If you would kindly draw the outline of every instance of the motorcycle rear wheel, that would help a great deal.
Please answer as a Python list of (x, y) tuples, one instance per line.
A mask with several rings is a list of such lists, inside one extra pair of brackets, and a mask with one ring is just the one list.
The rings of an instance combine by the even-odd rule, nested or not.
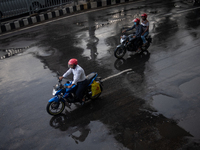
[(126, 51), (126, 49), (122, 49), (121, 47), (117, 47), (114, 52), (114, 56), (119, 59), (123, 57), (125, 55)]
[(142, 51), (143, 52), (147, 51), (150, 45), (148, 42), (147, 45), (143, 47), (141, 47)]
[(58, 102), (49, 102), (47, 105), (46, 109), (49, 114), (54, 116), (58, 115), (62, 113), (65, 107), (65, 103), (61, 101), (60, 102), (56, 103)]

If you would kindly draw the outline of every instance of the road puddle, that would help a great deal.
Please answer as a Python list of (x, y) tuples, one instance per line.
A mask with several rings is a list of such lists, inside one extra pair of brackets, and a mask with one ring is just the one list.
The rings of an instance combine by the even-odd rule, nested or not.
[(200, 87), (200, 76), (195, 78), (187, 81), (180, 85), (179, 88), (182, 93), (183, 94), (181, 98), (175, 98), (165, 95), (160, 94), (158, 95), (153, 96), (153, 100), (151, 104), (152, 107), (158, 111), (158, 113), (159, 113), (168, 118), (171, 119), (177, 120), (178, 125), (190, 134), (195, 138), (200, 138), (200, 131), (198, 130), (200, 125), (199, 117), (200, 113), (200, 105), (199, 101), (200, 93), (199, 91)]
[(152, 105), (157, 111), (163, 115), (168, 118), (173, 118), (178, 112), (179, 114), (180, 109), (179, 108), (181, 107), (181, 103), (176, 99), (168, 96), (163, 95), (159, 94), (161, 95), (157, 95), (153, 96), (153, 100)]
[[(67, 136), (66, 137), (69, 149), (80, 149), (88, 146), (89, 144), (91, 149), (96, 149), (94, 148), (98, 147), (98, 149), (116, 149), (127, 150), (129, 149), (125, 147), (113, 137), (115, 136), (111, 134), (108, 127), (101, 122), (99, 121), (91, 121), (89, 122), (85, 121), (85, 123), (79, 124), (77, 125), (79, 126), (72, 126), (68, 127), (69, 121), (68, 123), (67, 117), (63, 116), (53, 117), (50, 122), (50, 125), (55, 128), (59, 128), (61, 131), (65, 131)], [(82, 122), (84, 122), (83, 119)]]
[(180, 126), (184, 128), (188, 131), (196, 138), (200, 138), (200, 129), (199, 131), (200, 122), (199, 118), (200, 114), (200, 105), (199, 101), (200, 93), (200, 77), (198, 77), (191, 80), (180, 85), (179, 87), (183, 94), (186, 95), (187, 100), (188, 100), (190, 105), (191, 105), (189, 109), (185, 115), (184, 119), (182, 119), (179, 123)]
[(195, 96), (199, 94), (200, 94), (200, 77), (193, 79), (192, 80), (181, 85), (179, 87), (182, 92), (183, 93), (189, 96)]

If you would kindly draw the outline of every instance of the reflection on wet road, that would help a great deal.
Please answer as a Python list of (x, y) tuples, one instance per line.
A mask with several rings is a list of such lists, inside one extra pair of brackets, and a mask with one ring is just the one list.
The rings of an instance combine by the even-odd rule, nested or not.
[[(50, 23), (9, 35), (1, 36), (0, 49), (30, 47), (23, 52), (0, 61), (0, 95), (1, 99), (0, 108), (1, 112), (0, 119), (0, 136), (1, 142), (0, 149), (125, 149), (169, 150), (182, 149), (200, 149), (200, 132), (199, 128), (200, 104), (200, 85), (200, 72), (199, 45), (200, 29), (199, 6), (194, 6), (186, 1), (176, 0), (165, 1), (155, 0), (150, 2), (138, 2), (133, 4), (121, 5), (116, 7), (83, 14)], [(54, 117), (50, 116), (46, 113), (45, 106), (51, 97), (52, 87), (56, 82), (55, 71), (63, 73), (67, 70), (67, 61), (73, 57), (77, 58), (87, 74), (96, 71), (105, 80), (103, 94), (98, 100), (87, 103), (83, 107), (78, 104), (66, 108), (63, 115)], [(139, 17), (143, 12), (147, 12), (150, 23), (150, 33), (153, 38), (153, 42), (148, 52), (141, 55), (128, 52), (123, 59), (116, 59), (112, 53), (119, 43), (121, 32), (124, 28), (131, 27), (133, 18)], [(117, 76), (113, 76), (127, 69), (132, 69)]]

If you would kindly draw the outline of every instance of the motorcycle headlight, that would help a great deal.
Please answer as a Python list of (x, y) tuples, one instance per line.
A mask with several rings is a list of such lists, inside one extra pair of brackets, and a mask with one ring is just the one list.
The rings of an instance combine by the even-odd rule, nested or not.
[(54, 97), (57, 91), (54, 89), (53, 88), (52, 95), (54, 95)]
[(59, 89), (60, 89), (60, 85), (58, 84), (56, 84), (53, 89), (52, 95), (53, 94), (54, 96)]

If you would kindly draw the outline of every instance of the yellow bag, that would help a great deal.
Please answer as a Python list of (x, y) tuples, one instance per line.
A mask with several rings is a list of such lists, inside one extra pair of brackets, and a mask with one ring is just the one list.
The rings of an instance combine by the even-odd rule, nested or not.
[(97, 95), (97, 94), (101, 93), (100, 83), (99, 83), (94, 80), (92, 84), (91, 85), (92, 97)]

